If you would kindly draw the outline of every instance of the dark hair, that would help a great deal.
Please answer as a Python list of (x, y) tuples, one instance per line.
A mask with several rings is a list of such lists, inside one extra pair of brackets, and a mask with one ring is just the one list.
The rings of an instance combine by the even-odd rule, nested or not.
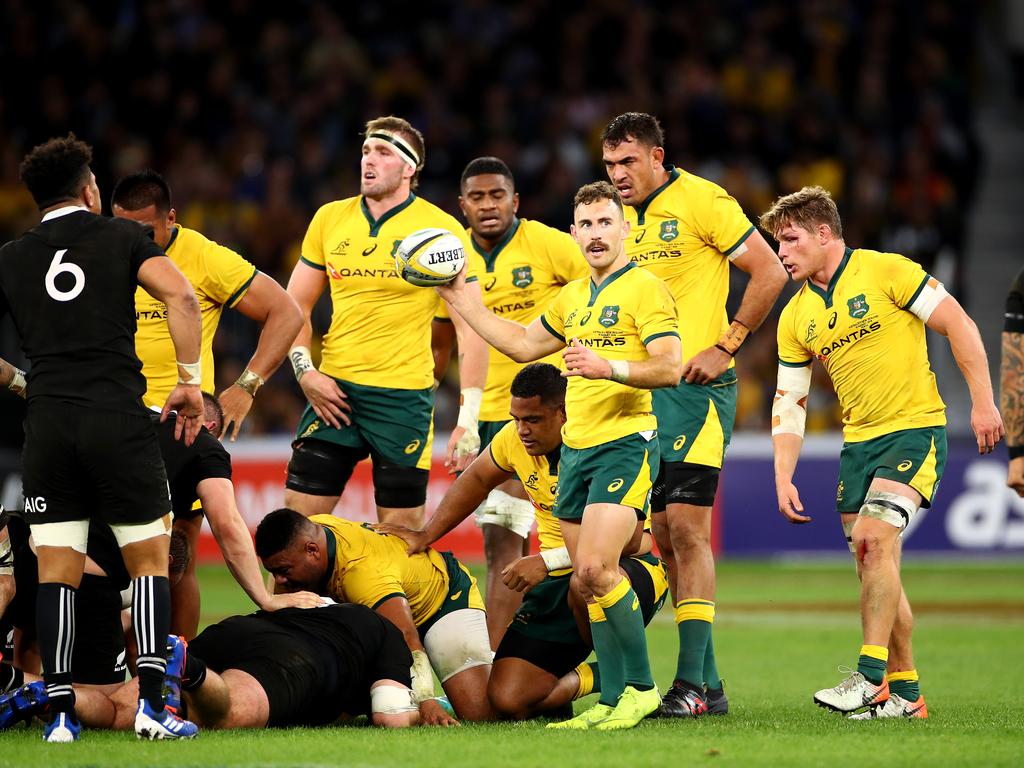
[(258, 556), (262, 559), (272, 556), (289, 547), (297, 536), (304, 534), (311, 535), (313, 531), (313, 524), (303, 515), (289, 508), (280, 508), (266, 515), (258, 525), (255, 534), (255, 549)]
[(510, 392), (513, 397), (524, 398), (540, 397), (543, 404), (551, 406), (559, 406), (564, 405), (567, 381), (556, 366), (548, 363), (537, 362), (529, 364), (520, 370), (513, 379)]
[(150, 169), (145, 169), (122, 178), (115, 186), (111, 199), (112, 205), (117, 205), (128, 211), (138, 211), (151, 205), (155, 205), (157, 212), (166, 215), (170, 211), (172, 206), (170, 189), (165, 179), (158, 173)]
[(214, 428), (210, 431), (215, 435), (219, 435), (223, 428), (224, 416), (223, 410), (218, 398), (214, 395), (204, 391), (202, 395), (204, 403), (204, 422), (214, 422)]
[(611, 120), (601, 133), (601, 144), (609, 146), (613, 149), (623, 142), (631, 139), (647, 147), (663, 147), (665, 142), (664, 132), (657, 118), (650, 114), (638, 112), (628, 112), (618, 116)]
[(465, 168), (461, 176), (460, 187), (464, 189), (468, 179), (475, 176), (489, 174), (499, 175), (507, 178), (514, 191), (515, 185), (514, 178), (511, 171), (505, 162), (499, 158), (490, 156), (476, 158), (469, 162)]
[(169, 576), (175, 576), (184, 573), (187, 568), (191, 557), (189, 544), (186, 535), (180, 530), (176, 528), (172, 528), (169, 547)]
[(92, 157), (92, 148), (84, 142), (77, 139), (73, 133), (69, 133), (65, 138), (53, 138), (35, 147), (24, 157), (19, 170), (21, 179), (29, 190), (40, 211), (61, 202), (76, 199), (82, 187), (88, 182)]
[(619, 209), (621, 214), (623, 211), (623, 205), (621, 197), (616, 189), (608, 181), (597, 181), (585, 185), (579, 188), (575, 196), (573, 205), (574, 209), (580, 205), (589, 204), (603, 200), (612, 200)]

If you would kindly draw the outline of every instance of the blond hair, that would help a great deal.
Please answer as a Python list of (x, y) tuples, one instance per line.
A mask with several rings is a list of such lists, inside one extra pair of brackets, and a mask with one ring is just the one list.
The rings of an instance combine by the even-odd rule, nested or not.
[(829, 226), (835, 238), (842, 239), (842, 225), (837, 207), (829, 192), (820, 186), (805, 186), (801, 190), (778, 198), (767, 212), (762, 214), (759, 221), (762, 228), (775, 237), (788, 225), (797, 226), (809, 231), (814, 231), (821, 223)]
[(375, 131), (380, 131), (398, 134), (412, 147), (416, 154), (417, 166), (409, 184), (413, 190), (417, 187), (419, 174), (425, 163), (425, 142), (422, 133), (406, 120), (395, 116), (382, 116), (366, 122), (364, 134), (368, 136)]

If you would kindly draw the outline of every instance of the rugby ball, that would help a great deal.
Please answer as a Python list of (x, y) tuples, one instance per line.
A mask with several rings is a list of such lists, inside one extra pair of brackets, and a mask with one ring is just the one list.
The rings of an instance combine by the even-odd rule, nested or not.
[(466, 259), (465, 249), (462, 240), (447, 230), (440, 228), (426, 228), (414, 232), (403, 239), (395, 252), (395, 265), (397, 273), (406, 281), (417, 286), (428, 287), (444, 284), (453, 280), (462, 269)]

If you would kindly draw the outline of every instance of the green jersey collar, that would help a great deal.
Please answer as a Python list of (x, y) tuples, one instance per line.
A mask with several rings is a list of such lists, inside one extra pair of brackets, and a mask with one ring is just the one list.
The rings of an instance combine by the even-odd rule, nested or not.
[(807, 284), (811, 291), (820, 296), (825, 303), (826, 308), (831, 308), (832, 304), (834, 290), (854, 250), (846, 246), (843, 257), (835, 272), (828, 283), (827, 290), (823, 290), (808, 279)]
[(484, 259), (486, 266), (487, 273), (493, 272), (497, 257), (500, 253), (514, 237), (518, 230), (520, 223), (519, 217), (514, 217), (512, 222), (509, 228), (506, 232), (499, 240), (491, 251), (485, 250), (471, 234), (470, 239), (474, 250)]
[(360, 196), (360, 208), (369, 225), (370, 229), (369, 233), (371, 237), (376, 237), (384, 223), (408, 207), (415, 201), (416, 197), (414, 193), (410, 192), (409, 197), (403, 202), (387, 211), (376, 221), (370, 212), (366, 203), (365, 197)]
[(635, 262), (630, 262), (604, 279), (600, 287), (596, 286), (591, 276), (590, 283), (590, 299), (587, 306), (593, 306), (594, 302), (601, 291), (624, 274), (637, 266)]
[(680, 176), (680, 171), (672, 165), (667, 165), (665, 168), (669, 175), (669, 179), (652, 192), (636, 209), (639, 226), (645, 224), (645, 215), (648, 208), (655, 198)]

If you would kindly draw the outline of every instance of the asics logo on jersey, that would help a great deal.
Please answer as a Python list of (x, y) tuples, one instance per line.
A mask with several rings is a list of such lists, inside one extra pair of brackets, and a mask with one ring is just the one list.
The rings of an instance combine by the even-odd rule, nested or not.
[(646, 229), (639, 232), (634, 239), (634, 243), (638, 244), (642, 241), (646, 233)]
[(828, 329), (834, 329), (837, 322), (837, 313), (833, 312), (829, 320), (828, 325)]
[(674, 440), (673, 447), (674, 450), (681, 450), (685, 444), (687, 439), (686, 435), (681, 435)]
[(462, 594), (462, 591), (461, 590), (448, 597), (452, 601), (457, 601)]
[(375, 242), (374, 244), (362, 250), (362, 256), (366, 257), (373, 253), (376, 249), (378, 244)]
[(404, 453), (411, 454), (415, 452), (421, 445), (421, 441), (417, 439), (406, 445), (404, 449)]
[(620, 489), (624, 483), (624, 480), (621, 478), (617, 478), (610, 483), (607, 487), (607, 492), (614, 492)]
[(495, 286), (497, 278), (494, 276), (487, 285), (484, 286), (484, 290), (489, 291)]
[(897, 466), (897, 470), (901, 472), (905, 472), (909, 470), (913, 465), (912, 460), (902, 460)]

